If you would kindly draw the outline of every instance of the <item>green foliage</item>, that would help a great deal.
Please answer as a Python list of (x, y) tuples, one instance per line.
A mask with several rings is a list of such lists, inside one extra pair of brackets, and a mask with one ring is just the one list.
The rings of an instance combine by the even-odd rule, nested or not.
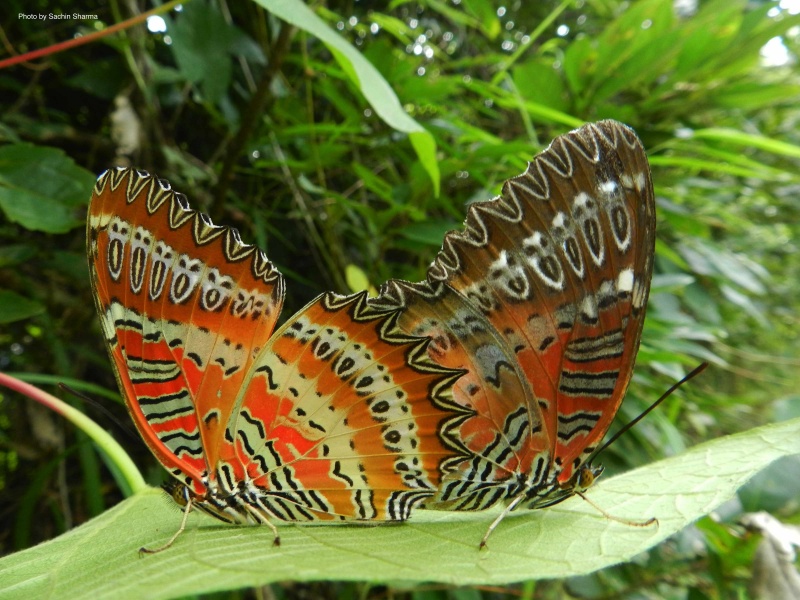
[(65, 233), (83, 224), (82, 220), (76, 219), (75, 208), (84, 205), (87, 186), (92, 187), (93, 178), (91, 174), (78, 166), (62, 152), (54, 148), (39, 147), (26, 143), (6, 145), (0, 148), (0, 208), (10, 222), (17, 223), (27, 230), (54, 233)]
[(12, 291), (4, 290), (0, 290), (0, 323), (8, 323), (22, 320), (30, 318), (45, 311), (45, 306), (40, 303), (30, 300)]
[[(667, 401), (603, 457), (611, 472), (645, 464), (704, 440), (792, 416), (797, 377), (800, 252), (798, 107), (800, 80), (795, 63), (771, 66), (758, 53), (778, 36), (792, 57), (800, 48), (795, 32), (800, 19), (771, 3), (719, 0), (702, 1), (693, 15), (675, 14), (672, 0), (589, 3), (462, 1), (395, 2), (371, 11), (358, 1), (309, 6), (294, 0), (223, 3), (195, 0), (166, 15), (167, 32), (149, 33), (141, 26), (46, 59), (37, 72), (20, 65), (1, 73), (0, 138), (0, 369), (115, 387), (94, 314), (85, 265), (84, 212), (95, 174), (121, 159), (158, 173), (217, 221), (238, 226), (244, 240), (260, 245), (288, 278), (287, 312), (296, 310), (321, 291), (374, 287), (391, 277), (420, 280), (447, 230), (460, 226), (468, 201), (488, 199), (555, 135), (588, 120), (615, 118), (634, 126), (649, 150), (658, 203), (657, 264), (646, 326), (633, 385), (619, 418), (627, 422), (697, 360), (709, 360), (713, 368)], [(7, 507), (0, 531), (15, 531), (4, 552), (51, 538), (117, 502), (122, 494), (89, 442), (47, 414), (31, 416), (18, 396), (0, 396), (0, 491)], [(588, 595), (632, 595), (647, 587), (679, 596), (728, 597), (745, 594), (753, 549), (732, 523), (742, 509), (734, 503), (722, 524), (708, 520), (685, 530), (629, 565), (535, 588), (537, 596), (564, 589)], [(200, 542), (207, 535), (258, 545), (261, 559), (287, 578), (295, 557), (267, 551), (269, 533), (206, 526), (190, 531), (167, 556), (137, 562), (150, 571), (210, 556)], [(308, 542), (329, 548), (394, 534), (412, 546), (420, 524), (400, 528), (283, 528), (299, 539), (279, 552), (301, 553)], [(3, 30), (17, 51), (41, 47), (96, 28), (92, 21), (41, 22), (19, 19)], [(145, 507), (167, 537), (178, 517), (159, 500), (136, 497), (102, 516), (120, 547), (119, 566), (134, 561), (121, 551), (128, 507)], [(785, 519), (796, 519), (797, 507), (769, 471), (741, 493), (746, 510), (770, 509)], [(546, 522), (571, 527), (570, 514), (586, 507), (572, 503), (507, 522), (491, 541), (498, 556), (501, 536)], [(626, 560), (642, 534), (596, 518), (604, 543), (626, 545)], [(479, 537), (489, 515), (443, 517), (442, 531), (463, 527)], [(135, 434), (123, 443), (157, 480), (163, 475)], [(459, 582), (495, 572), (473, 556), (458, 580), (430, 575), (419, 579)], [(62, 12), (96, 12), (106, 26), (131, 16), (67, 2)], [(592, 490), (592, 499), (613, 514), (618, 500), (602, 498), (617, 476)], [(117, 415), (103, 424), (130, 423), (121, 406), (102, 400)], [(129, 535), (150, 544), (154, 534), (146, 522)], [(639, 518), (655, 511), (664, 524), (669, 507), (643, 505)], [(119, 155), (126, 130), (133, 141), (132, 158)], [(8, 14), (29, 12), (29, 3), (10, 0)], [(521, 577), (568, 574), (530, 568)], [(706, 469), (694, 463), (681, 466), (689, 478)], [(100, 421), (99, 409), (71, 401)], [(467, 556), (473, 544), (463, 542), (453, 556)], [(749, 472), (757, 468), (744, 453), (739, 462)], [(258, 574), (246, 584), (267, 582), (261, 563)], [(675, 507), (693, 497), (676, 490)], [(56, 541), (69, 554), (67, 535)], [(241, 557), (248, 545), (230, 551)]]

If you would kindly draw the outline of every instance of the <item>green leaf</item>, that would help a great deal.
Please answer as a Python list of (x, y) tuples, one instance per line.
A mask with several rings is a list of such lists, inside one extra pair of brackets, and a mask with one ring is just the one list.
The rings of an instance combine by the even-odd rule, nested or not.
[(9, 221), (18, 223), (29, 230), (53, 233), (63, 233), (84, 225), (83, 214), (77, 208), (87, 204), (95, 177), (85, 169), (78, 167), (62, 150), (24, 143), (8, 145), (0, 148), (0, 209)]
[(30, 300), (11, 291), (0, 289), (0, 323), (4, 324), (26, 319), (33, 316), (40, 314), (45, 311), (45, 307), (41, 303)]
[(564, 54), (563, 65), (564, 74), (569, 87), (572, 93), (577, 96), (583, 95), (587, 84), (587, 72), (593, 70), (598, 58), (598, 53), (590, 38), (586, 37), (579, 37), (569, 44)]
[(677, 82), (692, 78), (698, 80), (707, 73), (712, 79), (716, 74), (716, 69), (709, 69), (709, 64), (714, 64), (712, 57), (716, 58), (721, 53), (727, 50), (732, 38), (736, 36), (741, 26), (743, 2), (739, 0), (714, 0), (704, 4), (698, 12), (681, 27), (681, 50), (673, 77)]
[(24, 263), (37, 255), (37, 248), (33, 244), (19, 243), (0, 246), (0, 268), (15, 266)]
[(652, 82), (673, 62), (679, 49), (680, 34), (673, 29), (675, 18), (671, 0), (643, 0), (634, 4), (603, 32), (597, 42), (598, 54), (593, 77), (598, 87), (592, 101), (608, 98), (624, 89)]
[(69, 84), (88, 93), (108, 101), (112, 100), (129, 82), (123, 60), (118, 55), (106, 59), (90, 61), (85, 67), (69, 79)]
[(569, 105), (564, 87), (564, 81), (562, 77), (550, 61), (536, 60), (529, 60), (515, 67), (512, 72), (514, 82), (520, 95), (524, 98), (535, 99), (537, 103), (562, 112), (569, 110)]
[(800, 95), (800, 86), (791, 84), (787, 82), (774, 83), (752, 82), (742, 82), (732, 84), (711, 90), (710, 94), (721, 106), (739, 111), (754, 110), (762, 110), (766, 107), (795, 102)]
[(350, 291), (355, 293), (365, 290), (369, 292), (371, 296), (376, 296), (377, 292), (375, 288), (371, 283), (368, 277), (364, 271), (356, 265), (352, 264), (348, 264), (345, 268), (345, 278)]
[(768, 13), (773, 9), (770, 4), (758, 5), (755, 9), (743, 13), (741, 25), (736, 38), (732, 40), (728, 48), (709, 57), (709, 64), (706, 68), (711, 70), (715, 81), (721, 81), (729, 78), (736, 79), (749, 72), (763, 68), (758, 66), (760, 49), (772, 38), (785, 35), (792, 27), (800, 25), (800, 14), (789, 14), (786, 10), (777, 18), (769, 17)]
[(416, 223), (411, 223), (404, 226), (398, 233), (407, 240), (413, 242), (412, 247), (418, 248), (422, 245), (426, 245), (436, 249), (442, 246), (442, 240), (447, 232), (458, 229), (459, 224), (448, 220), (438, 220), (431, 219)]
[(493, 40), (502, 32), (502, 25), (497, 17), (496, 8), (494, 5), (486, 0), (463, 0), (463, 6), (464, 10), (475, 18), (482, 32), (488, 39)]
[(435, 140), (431, 134), (424, 130), (409, 133), (409, 138), (422, 166), (430, 177), (434, 188), (434, 196), (439, 198), (440, 190), (440, 174), (438, 162), (436, 158), (436, 144)]
[(201, 84), (204, 93), (208, 101), (214, 103), (219, 102), (228, 88), (232, 75), (232, 67), (230, 53), (235, 40), (240, 43), (235, 28), (227, 23), (220, 12), (213, 6), (205, 2), (190, 2), (185, 6), (182, 14), (170, 31), (173, 38), (172, 49), (177, 63), (182, 73), (188, 81)]
[(390, 183), (361, 164), (356, 162), (352, 164), (353, 171), (362, 181), (364, 186), (378, 197), (388, 202), (392, 202), (392, 187)]
[(385, 79), (372, 64), (368, 61), (351, 45), (321, 19), (301, 0), (254, 0), (268, 11), (285, 21), (317, 37), (327, 46), (349, 78), (355, 84), (378, 115), (386, 124), (398, 131), (407, 133), (421, 163), (431, 179), (436, 197), (438, 198), (440, 186), (439, 170), (435, 155), (436, 144), (434, 137), (404, 111), (396, 95)]
[(635, 527), (611, 521), (577, 497), (549, 509), (519, 512), (502, 522), (482, 552), (477, 545), (497, 510), (469, 514), (418, 510), (408, 523), (391, 526), (304, 525), (279, 524), (283, 545), (273, 548), (271, 532), (265, 527), (238, 527), (221, 524), (199, 514), (191, 514), (188, 528), (170, 549), (156, 555), (138, 557), (137, 548), (162, 543), (176, 530), (181, 514), (162, 492), (151, 490), (136, 495), (82, 526), (54, 540), (0, 560), (0, 596), (117, 598), (122, 597), (169, 598), (288, 580), (395, 580), (437, 582), (453, 584), (504, 584), (516, 581), (583, 574), (627, 560), (655, 545), (733, 497), (737, 489), (773, 460), (800, 452), (800, 418), (709, 441), (675, 457), (600, 482), (588, 492), (592, 501), (618, 517), (636, 520), (658, 517), (659, 526)]
[(692, 136), (697, 139), (711, 140), (729, 145), (756, 148), (779, 155), (787, 156), (793, 158), (800, 158), (800, 146), (766, 137), (757, 135), (748, 134), (737, 130), (720, 128), (707, 128), (693, 131)]

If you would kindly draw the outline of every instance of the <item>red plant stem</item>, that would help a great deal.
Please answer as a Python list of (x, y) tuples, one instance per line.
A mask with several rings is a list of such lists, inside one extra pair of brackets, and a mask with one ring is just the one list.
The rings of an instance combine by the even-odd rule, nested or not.
[(122, 22), (106, 28), (104, 30), (69, 40), (0, 61), (0, 69), (48, 55), (53, 54), (81, 45), (92, 42), (105, 36), (131, 27), (145, 20), (150, 16), (168, 11), (178, 4), (186, 3), (186, 0), (173, 0), (166, 4)]

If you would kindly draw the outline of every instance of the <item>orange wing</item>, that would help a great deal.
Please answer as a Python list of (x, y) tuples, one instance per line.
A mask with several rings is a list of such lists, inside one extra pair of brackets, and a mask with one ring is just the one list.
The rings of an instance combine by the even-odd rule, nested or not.
[(235, 229), (214, 226), (207, 217), (188, 208), (185, 198), (171, 190), (167, 183), (142, 172), (122, 169), (107, 172), (99, 178), (89, 207), (88, 248), (95, 299), (119, 384), (137, 428), (157, 458), (190, 491), (194, 505), (226, 521), (263, 522), (272, 519), (299, 520), (329, 518), (403, 520), (412, 508), (435, 493), (441, 476), (440, 465), (463, 452), (458, 442), (441, 436), (445, 423), (462, 417), (463, 411), (449, 400), (451, 384), (462, 372), (437, 365), (426, 357), (427, 340), (400, 332), (396, 325), (396, 311), (368, 308), (363, 294), (346, 297), (324, 295), (307, 306), (273, 335), (285, 291), (282, 277), (259, 249), (242, 243)]

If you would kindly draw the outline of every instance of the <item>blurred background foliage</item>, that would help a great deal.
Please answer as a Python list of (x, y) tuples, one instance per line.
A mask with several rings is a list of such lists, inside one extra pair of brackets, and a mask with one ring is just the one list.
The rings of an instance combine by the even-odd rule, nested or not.
[[(446, 231), (460, 226), (469, 201), (489, 199), (555, 136), (584, 122), (613, 117), (634, 127), (649, 150), (658, 203), (657, 260), (648, 317), (634, 381), (618, 421), (629, 421), (689, 368), (706, 359), (713, 368), (674, 395), (603, 457), (611, 473), (651, 461), (707, 439), (800, 414), (798, 360), (800, 185), (800, 76), (800, 2), (725, 0), (557, 1), (443, 0), (378, 2), (329, 0), (310, 4), (311, 11), (292, 12), (293, 27), (265, 9), (295, 11), (295, 2), (193, 1), (90, 44), (6, 68), (0, 78), (0, 369), (52, 389), (60, 381), (89, 394), (96, 402), (66, 397), (122, 440), (155, 484), (165, 475), (134, 432), (118, 396), (91, 299), (84, 247), (84, 213), (95, 175), (114, 164), (135, 165), (166, 178), (218, 223), (232, 225), (265, 250), (288, 279), (287, 314), (325, 290), (345, 292), (377, 286), (390, 277), (420, 280)], [(759, 539), (740, 524), (742, 514), (766, 509), (785, 522), (799, 522), (800, 460), (787, 460), (766, 471), (720, 511), (632, 563), (568, 581), (532, 582), (493, 590), (318, 584), (261, 590), (276, 597), (533, 598), (747, 597), (753, 590), (753, 556)], [(5, 553), (57, 536), (118, 501), (122, 493), (102, 458), (71, 426), (19, 397), (0, 391), (0, 549)], [(19, 16), (57, 12), (45, 1), (6, 0), (2, 26), (5, 57), (44, 47), (123, 22), (155, 7), (149, 2), (62, 1), (58, 12), (75, 18), (42, 21)], [(426, 154), (397, 122), (381, 118), (393, 100), (384, 80), (436, 149)], [(319, 33), (325, 31), (365, 57), (383, 77), (367, 81), (353, 77), (352, 64)]]

